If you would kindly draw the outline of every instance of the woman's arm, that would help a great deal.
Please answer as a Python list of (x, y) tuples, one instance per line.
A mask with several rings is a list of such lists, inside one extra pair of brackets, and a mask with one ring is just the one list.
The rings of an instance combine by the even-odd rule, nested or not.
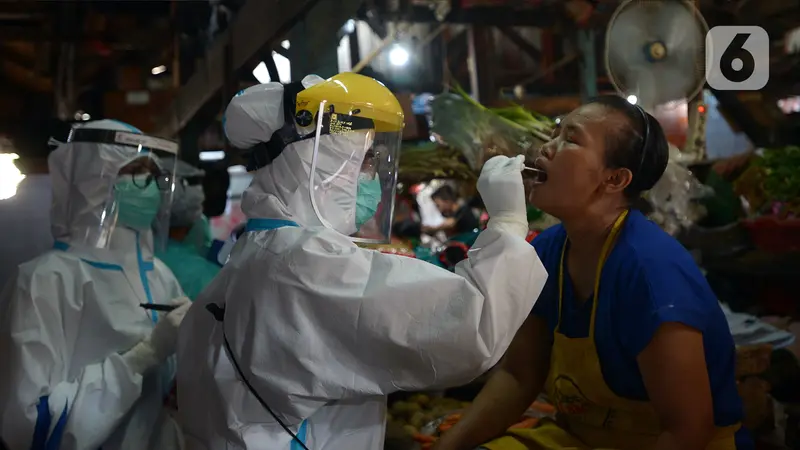
[(503, 433), (509, 426), (518, 421), (520, 417), (542, 390), (548, 372), (552, 338), (546, 321), (539, 317), (530, 315), (515, 336), (507, 352), (487, 383), (466, 413), (456, 426), (445, 434), (434, 448), (438, 450), (449, 450), (472, 449)]
[(714, 433), (714, 422), (711, 391), (704, 351), (702, 332), (680, 323), (671, 322), (660, 325), (651, 341), (639, 355), (637, 360), (649, 398), (659, 417), (663, 430), (654, 450), (702, 450), (706, 448)]

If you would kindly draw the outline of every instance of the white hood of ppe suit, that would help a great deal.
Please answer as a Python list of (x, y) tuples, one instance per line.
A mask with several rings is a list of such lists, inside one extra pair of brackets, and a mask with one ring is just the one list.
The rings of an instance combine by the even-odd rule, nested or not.
[[(299, 142), (287, 147), (275, 161), (259, 170), (244, 197), (242, 209), (251, 218), (294, 220), (300, 227), (252, 229), (239, 238), (228, 262), (198, 298), (181, 325), (178, 358), (179, 410), (189, 449), (257, 448), (267, 450), (302, 448), (257, 400), (256, 393), (308, 448), (319, 450), (382, 450), (386, 420), (386, 395), (399, 391), (435, 390), (463, 384), (486, 372), (500, 360), (539, 296), (547, 276), (534, 248), (524, 238), (527, 230), (517, 234), (501, 226), (488, 228), (478, 236), (467, 258), (456, 266), (454, 273), (420, 260), (358, 247), (346, 234), (352, 229), (352, 213), (362, 156), (349, 152), (363, 148), (363, 133), (320, 138), (315, 182), (331, 175), (343, 162), (347, 162), (328, 198), (316, 199), (324, 217), (336, 230), (320, 226), (308, 197), (308, 178), (313, 150), (312, 142)], [(234, 98), (226, 113), (226, 132), (233, 145), (245, 149), (268, 140), (283, 120), (282, 88), (276, 84), (256, 86)], [(211, 303), (224, 311), (224, 317), (212, 313)]]
[[(314, 149), (314, 138), (288, 145), (272, 163), (258, 170), (250, 186), (244, 192), (241, 207), (247, 218), (278, 218), (291, 220), (304, 227), (324, 226), (313, 209), (309, 193), (309, 177)], [(320, 213), (333, 229), (345, 235), (355, 233), (355, 211), (358, 177), (366, 148), (367, 132), (355, 132), (344, 135), (324, 135), (320, 137), (314, 181), (317, 188), (327, 179), (330, 183), (315, 192), (315, 200)], [(269, 141), (273, 133), (284, 125), (283, 100), (283, 86), (279, 83), (268, 83), (249, 88), (233, 99), (227, 109), (225, 127), (227, 137), (234, 146), (244, 150), (259, 143)], [(320, 77), (311, 75), (303, 79), (303, 84), (306, 88), (323, 81)]]
[[(48, 162), (53, 192), (51, 211), (51, 228), (54, 240), (74, 244), (82, 243), (89, 235), (97, 233), (102, 220), (102, 215), (107, 203), (112, 197), (112, 190), (120, 169), (141, 155), (134, 147), (119, 145), (82, 142), (62, 143), (49, 155)], [(84, 123), (80, 128), (126, 131), (141, 134), (140, 130), (126, 124), (112, 120), (100, 120)], [(108, 248), (112, 249), (129, 250), (131, 231), (115, 229), (111, 236)], [(152, 255), (152, 231), (141, 234), (143, 250)], [(124, 244), (119, 239), (125, 235)]]

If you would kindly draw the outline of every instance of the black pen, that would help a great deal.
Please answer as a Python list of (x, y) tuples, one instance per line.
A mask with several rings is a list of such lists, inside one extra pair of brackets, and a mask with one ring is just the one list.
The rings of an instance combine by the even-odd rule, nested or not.
[(175, 305), (153, 304), (140, 304), (140, 308), (141, 307), (145, 309), (159, 311), (168, 312), (172, 311), (178, 307)]

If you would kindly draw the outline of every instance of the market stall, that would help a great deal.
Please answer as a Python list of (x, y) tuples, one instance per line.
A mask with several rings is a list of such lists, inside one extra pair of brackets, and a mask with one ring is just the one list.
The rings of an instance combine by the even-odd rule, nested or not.
[[(800, 148), (795, 147), (767, 150), (748, 158), (743, 167), (731, 176), (724, 177), (710, 168), (712, 164), (690, 159), (674, 146), (670, 161), (662, 180), (643, 198), (642, 209), (667, 232), (677, 237), (696, 257), (718, 295), (737, 347), (738, 360), (736, 374), (746, 413), (745, 424), (763, 441), (786, 441), (800, 410), (800, 388), (800, 366), (792, 349), (796, 336), (787, 329), (798, 314), (793, 278), (800, 270), (800, 220), (797, 216), (800, 199)], [(546, 117), (525, 131), (499, 112), (476, 104), (459, 92), (434, 99), (434, 110), (447, 120), (433, 124), (436, 141), (407, 147), (401, 160), (400, 181), (408, 187), (442, 178), (473, 186), (483, 161), (495, 154), (525, 154), (532, 157), (546, 136)], [(483, 380), (477, 380), (472, 385), (442, 393), (420, 393), (392, 399), (388, 437), (425, 448), (458, 420), (460, 412), (480, 389)], [(476, 234), (453, 238), (444, 246), (413, 249), (416, 255), (442, 267), (451, 268), (465, 256)], [(530, 426), (550, 408), (546, 399), (540, 398), (516, 426)], [(528, 214), (532, 235), (554, 222), (532, 207)], [(514, 107), (518, 118), (537, 118), (536, 114)]]

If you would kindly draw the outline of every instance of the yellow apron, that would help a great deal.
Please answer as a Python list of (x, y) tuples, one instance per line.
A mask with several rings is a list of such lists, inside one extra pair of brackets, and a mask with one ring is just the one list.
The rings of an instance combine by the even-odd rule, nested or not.
[[(603, 247), (596, 274), (589, 334), (584, 338), (569, 338), (559, 332), (560, 327), (564, 280), (564, 260), (567, 244), (566, 239), (562, 249), (559, 273), (559, 293), (558, 324), (555, 329), (549, 372), (544, 390), (558, 411), (556, 421), (544, 420), (532, 429), (521, 429), (511, 430), (504, 436), (484, 445), (488, 450), (544, 450), (555, 449), (588, 450), (594, 449), (643, 450), (653, 447), (661, 431), (657, 414), (649, 402), (626, 399), (615, 395), (604, 380), (594, 340), (596, 315), (602, 269), (627, 215), (627, 210), (618, 217)], [(740, 425), (717, 428), (717, 434), (706, 450), (736, 450), (734, 436)]]

